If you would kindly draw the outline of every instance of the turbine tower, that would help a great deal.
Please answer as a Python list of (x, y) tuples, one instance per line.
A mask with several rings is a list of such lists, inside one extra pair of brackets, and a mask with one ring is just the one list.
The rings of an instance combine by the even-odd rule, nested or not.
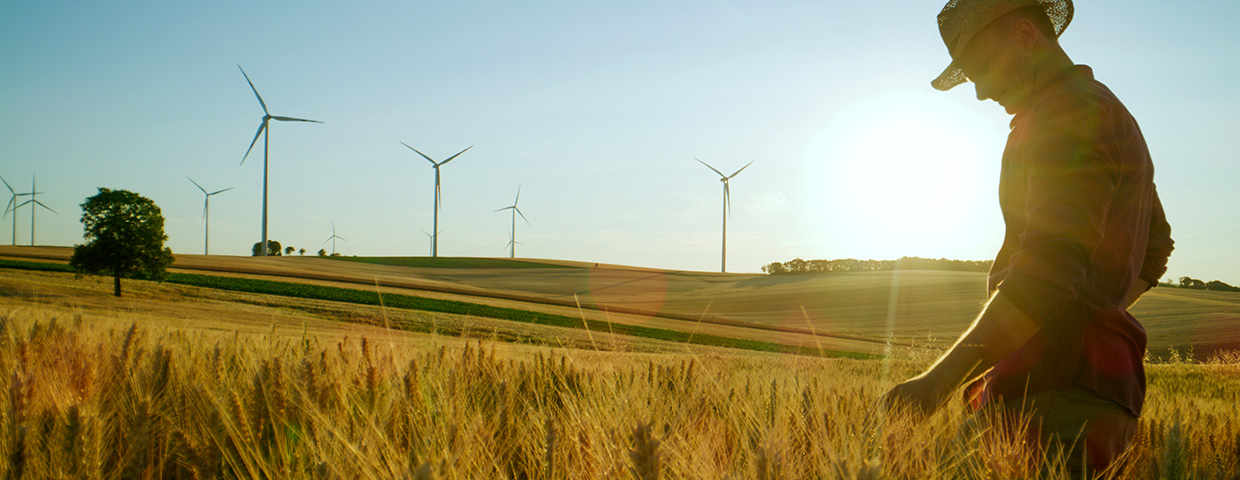
[(436, 162), (428, 156), (408, 145), (403, 142), (399, 142), (403, 145), (417, 153), (431, 163), (435, 172), (433, 222), (433, 231), (436, 233), (432, 236), (431, 249), (431, 257), (437, 257), (437, 237), (440, 232), (437, 225), (438, 215), (440, 200), (440, 167), (473, 147), (471, 146), (446, 159), (441, 162)]
[(41, 207), (57, 215), (59, 213), (37, 200), (36, 196), (40, 193), (35, 186), (35, 179), (32, 174), (32, 189), (29, 195), (32, 198), (21, 204), (14, 207), (15, 216), (16, 218), (16, 209), (27, 205), (31, 205), (32, 213), (31, 211), (32, 217), (31, 222), (32, 226), (31, 235), (31, 246), (35, 246), (35, 224), (37, 207)]
[(203, 216), (205, 228), (204, 231), (204, 255), (209, 255), (209, 197), (232, 189), (233, 187), (208, 193), (204, 188), (187, 176), (186, 178), (190, 181), (200, 190), (204, 193), (204, 205)]
[[(422, 232), (428, 236), (428, 242), (429, 246), (431, 249), (428, 253), (428, 255), (433, 255), (434, 236), (429, 232), (424, 231), (426, 230), (421, 230)], [(438, 232), (436, 233), (440, 233), (442, 232)]]
[(722, 249), (721, 272), (726, 274), (726, 228), (727, 220), (730, 214), (730, 199), (729, 180), (736, 176), (754, 162), (751, 161), (730, 176), (724, 174), (708, 164), (696, 158), (694, 159), (698, 161), (709, 168), (721, 177), (720, 181), (723, 183), (723, 208)]
[(512, 210), (512, 225), (510, 233), (510, 241), (508, 246), (510, 247), (510, 258), (515, 258), (515, 246), (518, 242), (515, 241), (515, 219), (517, 215), (520, 215), (526, 222), (529, 225), (528, 219), (524, 215), (519, 209), (518, 206), (520, 190), (520, 184), (518, 190), (514, 203), (511, 206), (505, 207), (495, 210), (496, 213), (505, 210)]
[(332, 253), (333, 257), (336, 253), (336, 248), (335, 239), (346, 241), (348, 240), (344, 238), (336, 235), (336, 230), (334, 225), (334, 221), (332, 221), (332, 235), (328, 239), (323, 242), (324, 246), (328, 241), (332, 241), (332, 246), (333, 248)]
[(243, 69), (238, 65), (259, 102), (264, 112), (261, 122), (256, 134), (241, 163), (243, 165), (245, 160), (260, 136), (266, 132), (264, 139), (263, 193), (262, 212), (262, 226), (260, 256), (266, 256), (268, 237), (267, 233), (268, 227), (268, 180), (269, 120), (299, 122), (324, 123), (320, 121), (289, 117), (271, 115), (261, 97)]
[(0, 177), (0, 182), (1, 180), (11, 193), (11, 197), (5, 208), (4, 214), (5, 218), (11, 210), (14, 216), (12, 228), (12, 245), (16, 246), (17, 209), (18, 205), (17, 203), (18, 197), (31, 195), (31, 193), (16, 193), (7, 181)]

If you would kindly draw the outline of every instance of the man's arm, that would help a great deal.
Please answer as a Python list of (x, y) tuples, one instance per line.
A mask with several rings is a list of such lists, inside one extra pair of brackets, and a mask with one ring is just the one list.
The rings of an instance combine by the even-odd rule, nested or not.
[[(1006, 299), (1001, 291), (993, 296), (976, 320), (948, 352), (924, 373), (893, 388), (882, 400), (887, 407), (899, 402), (906, 402), (926, 414), (931, 414), (943, 405), (958, 388), (974, 380), (1021, 347), (1042, 327)], [(1136, 279), (1125, 298), (1123, 306), (1129, 308), (1151, 287), (1145, 280)]]
[(1040, 330), (1041, 326), (1022, 312), (999, 292), (992, 297), (976, 320), (949, 351), (924, 373), (895, 387), (883, 397), (882, 403), (887, 406), (905, 402), (926, 414), (932, 413), (945, 403), (956, 389), (978, 377), (1003, 359), (1014, 353)]

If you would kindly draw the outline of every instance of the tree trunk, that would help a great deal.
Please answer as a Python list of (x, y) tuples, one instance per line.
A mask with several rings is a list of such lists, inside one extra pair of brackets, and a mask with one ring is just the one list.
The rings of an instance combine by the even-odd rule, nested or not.
[(114, 274), (114, 295), (121, 298), (121, 276), (118, 274)]

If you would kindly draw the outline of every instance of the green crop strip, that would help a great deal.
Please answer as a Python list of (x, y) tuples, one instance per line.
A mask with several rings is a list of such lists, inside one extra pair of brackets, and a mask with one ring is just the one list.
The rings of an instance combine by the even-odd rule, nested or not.
[(544, 269), (572, 269), (577, 267), (520, 260), (484, 258), (440, 257), (350, 257), (341, 256), (337, 257), (324, 257), (328, 259), (360, 263), (412, 267), (457, 269), (478, 268), (513, 269), (539, 268)]
[[(268, 280), (181, 273), (168, 273), (164, 281), (175, 284), (231, 291), (330, 301), (404, 309), (482, 317), (541, 325), (580, 329), (585, 328), (598, 332), (607, 331), (618, 334), (682, 343), (801, 355), (869, 359), (880, 358), (875, 355), (785, 345), (774, 343), (703, 334), (695, 334), (674, 330), (585, 319), (578, 317), (542, 313), (456, 301), (434, 299), (398, 294), (384, 294), (381, 298), (379, 292)], [(65, 264), (0, 260), (0, 268), (63, 272), (73, 273), (72, 268)]]

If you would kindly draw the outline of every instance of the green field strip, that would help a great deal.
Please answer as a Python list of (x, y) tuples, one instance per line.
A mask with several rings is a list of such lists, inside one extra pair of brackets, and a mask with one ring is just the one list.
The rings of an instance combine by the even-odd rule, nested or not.
[[(164, 281), (175, 284), (230, 291), (340, 302), (354, 304), (464, 315), (567, 328), (584, 329), (674, 342), (757, 351), (813, 356), (871, 359), (880, 358), (876, 355), (814, 348), (704, 334), (697, 334), (675, 330), (586, 319), (575, 317), (449, 300), (432, 299), (400, 294), (383, 294), (373, 291), (256, 279), (180, 273), (168, 273)], [(67, 264), (0, 260), (0, 268), (75, 273)]]
[(483, 268), (506, 269), (527, 269), (531, 268), (548, 269), (574, 269), (579, 267), (523, 260), (488, 258), (451, 257), (350, 257), (340, 256), (338, 257), (325, 257), (329, 259), (368, 264), (426, 268), (466, 269)]

